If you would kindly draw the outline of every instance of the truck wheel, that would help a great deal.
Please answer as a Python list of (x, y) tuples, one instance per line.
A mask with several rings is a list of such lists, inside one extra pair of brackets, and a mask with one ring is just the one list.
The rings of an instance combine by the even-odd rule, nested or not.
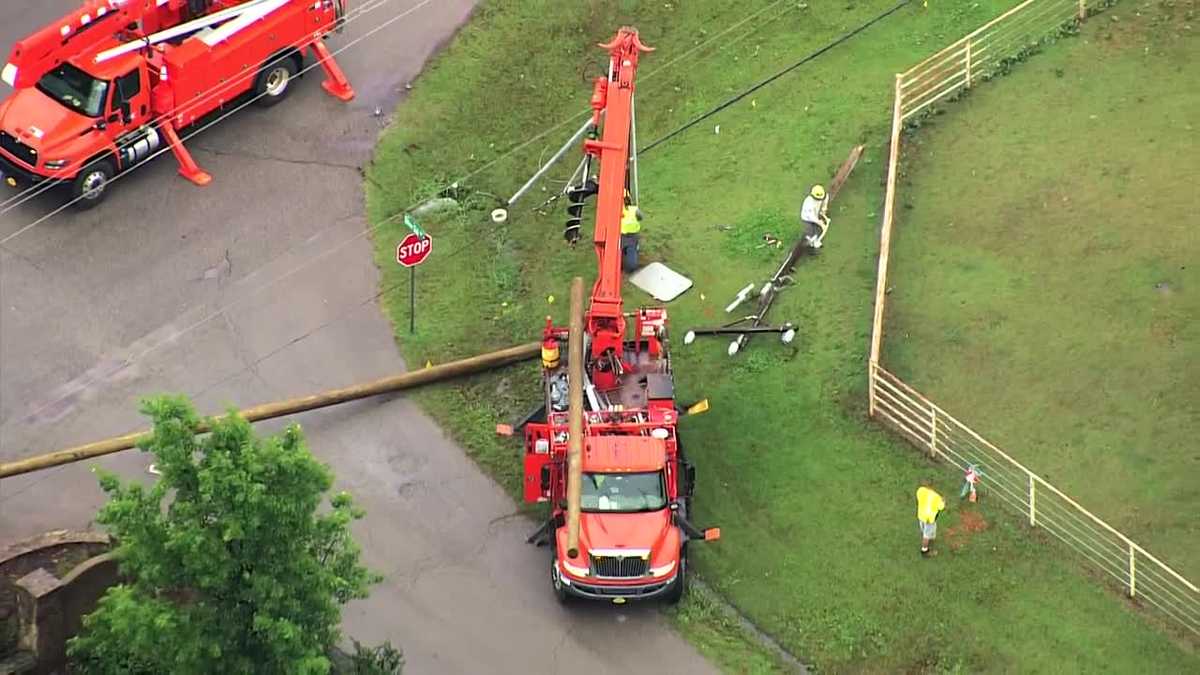
[(79, 210), (86, 210), (94, 207), (104, 200), (108, 192), (109, 184), (115, 173), (112, 164), (109, 160), (99, 160), (83, 168), (71, 183), (71, 196), (73, 205)]
[(679, 571), (674, 581), (663, 597), (668, 604), (677, 604), (682, 598), (686, 590), (687, 562), (687, 558), (686, 547), (681, 551)]
[(262, 107), (270, 107), (283, 100), (290, 90), (290, 85), (297, 72), (296, 62), (292, 57), (287, 57), (264, 65), (257, 78), (254, 92), (256, 104)]
[(552, 556), (551, 579), (552, 587), (557, 601), (561, 604), (567, 604), (570, 598), (564, 584), (562, 582), (558, 567), (557, 551)]

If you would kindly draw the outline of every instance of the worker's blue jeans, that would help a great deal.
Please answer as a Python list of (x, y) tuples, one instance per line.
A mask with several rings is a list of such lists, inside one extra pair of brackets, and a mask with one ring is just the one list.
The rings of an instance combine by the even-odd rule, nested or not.
[(632, 272), (638, 268), (638, 262), (639, 234), (621, 234), (622, 269), (626, 272)]

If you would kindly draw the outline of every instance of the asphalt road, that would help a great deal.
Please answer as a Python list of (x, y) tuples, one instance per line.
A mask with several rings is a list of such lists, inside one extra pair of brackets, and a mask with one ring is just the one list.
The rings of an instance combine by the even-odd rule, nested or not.
[[(430, 54), (469, 16), (470, 0), (436, 0), (342, 54), (339, 60), (359, 94), (349, 106), (323, 94), (318, 70), (301, 82), (288, 101), (270, 110), (248, 109), (188, 142), (198, 162), (215, 176), (209, 187), (197, 188), (178, 177), (169, 154), (119, 180), (105, 205), (87, 213), (64, 212), (28, 230), (0, 248), (0, 459), (9, 460), (144, 427), (136, 410), (139, 397), (156, 392), (187, 392), (204, 412), (274, 400), (389, 374), (404, 368), (375, 298), (378, 280), (366, 238), (359, 169), (386, 120), (373, 110), (391, 110)], [(649, 608), (596, 606), (563, 610), (549, 594), (547, 552), (522, 543), (530, 525), (514, 515), (515, 505), (413, 404), (399, 396), (301, 416), (314, 452), (334, 466), (341, 487), (351, 490), (369, 514), (357, 530), (368, 563), (388, 576), (368, 600), (351, 604), (344, 613), (347, 633), (367, 643), (389, 639), (403, 647), (413, 673), (549, 672), (698, 673), (713, 669)], [(76, 465), (4, 481), (0, 488), (0, 543), (55, 528), (87, 528), (103, 497), (88, 466)], [(0, 49), (77, 4), (70, 0), (8, 0), (0, 13)], [(1, 239), (59, 205), (48, 195), (0, 216)], [(334, 49), (415, 4), (417, 0), (393, 0), (333, 40)], [(135, 450), (100, 462), (128, 476), (147, 477), (148, 458)]]

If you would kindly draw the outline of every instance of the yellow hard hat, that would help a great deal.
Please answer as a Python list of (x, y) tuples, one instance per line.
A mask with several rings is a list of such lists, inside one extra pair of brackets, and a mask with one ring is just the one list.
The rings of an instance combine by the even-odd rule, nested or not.
[(819, 185), (814, 185), (811, 191), (811, 195), (816, 199), (824, 199), (826, 195), (826, 192), (824, 187), (818, 184)]

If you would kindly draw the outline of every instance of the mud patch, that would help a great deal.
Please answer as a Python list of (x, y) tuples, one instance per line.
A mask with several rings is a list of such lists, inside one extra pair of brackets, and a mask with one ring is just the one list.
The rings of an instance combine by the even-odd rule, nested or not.
[(973, 510), (961, 511), (958, 523), (948, 528), (945, 537), (949, 550), (958, 551), (968, 544), (976, 534), (986, 531), (990, 526), (982, 514)]

